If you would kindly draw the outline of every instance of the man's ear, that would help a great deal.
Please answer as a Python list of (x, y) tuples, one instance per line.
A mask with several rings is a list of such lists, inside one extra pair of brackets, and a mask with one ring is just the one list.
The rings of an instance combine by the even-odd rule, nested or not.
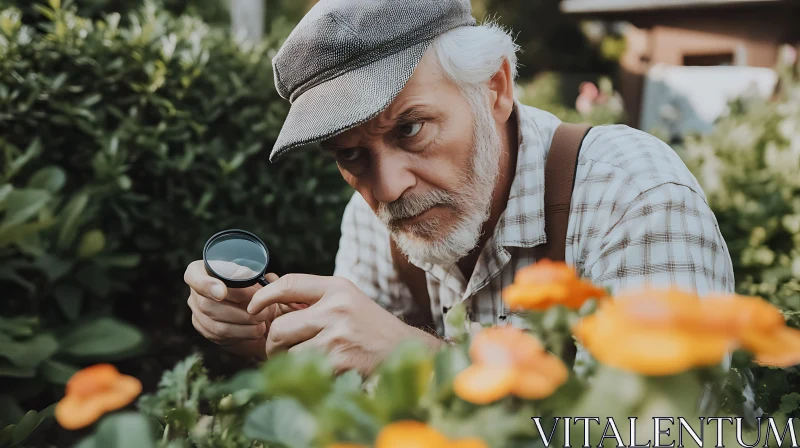
[(514, 105), (514, 81), (512, 77), (512, 70), (508, 60), (505, 58), (500, 68), (493, 76), (488, 84), (491, 95), (492, 104), (491, 104), (493, 116), (498, 124), (505, 123), (511, 115)]

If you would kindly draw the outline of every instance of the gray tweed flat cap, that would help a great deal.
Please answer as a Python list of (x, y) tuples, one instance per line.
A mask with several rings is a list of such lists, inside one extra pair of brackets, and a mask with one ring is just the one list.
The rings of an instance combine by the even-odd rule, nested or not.
[(433, 40), (438, 36), (456, 27), (475, 25), (469, 0), (320, 0), (298, 24), (272, 61), (276, 87), (280, 95), (291, 102), (290, 111), (269, 158), (272, 162), (292, 148), (322, 141), (370, 120), (387, 108), (404, 87)]

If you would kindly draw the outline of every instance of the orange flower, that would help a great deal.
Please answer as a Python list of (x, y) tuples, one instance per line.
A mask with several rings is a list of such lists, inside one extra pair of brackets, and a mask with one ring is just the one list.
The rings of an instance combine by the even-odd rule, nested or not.
[(559, 304), (571, 309), (577, 310), (588, 300), (593, 298), (602, 299), (607, 295), (605, 290), (579, 278), (571, 267), (562, 262), (553, 262), (547, 258), (532, 265), (521, 269), (516, 273), (514, 283), (504, 289), (503, 294), (504, 300), (512, 310), (544, 310)]
[(376, 444), (376, 448), (489, 448), (481, 439), (469, 438), (452, 441), (448, 440), (445, 436), (433, 428), (423, 423), (415, 421), (400, 421), (388, 425), (381, 431), (377, 438)]
[(533, 337), (519, 329), (508, 326), (485, 329), (477, 334), (470, 347), (470, 354), (473, 364), (458, 375), (455, 380), (454, 387), (455, 393), (462, 399), (477, 404), (487, 404), (512, 394), (521, 398), (534, 400), (544, 398), (550, 395), (565, 382), (569, 372), (560, 359), (544, 350), (543, 346)]
[(60, 425), (66, 429), (74, 430), (89, 426), (106, 413), (119, 409), (129, 404), (141, 393), (142, 387), (141, 382), (133, 377), (120, 374), (114, 366), (109, 364), (99, 364), (84, 369), (74, 374), (67, 383), (65, 397), (56, 405), (55, 416)]
[(673, 289), (641, 292), (623, 295), (610, 302), (603, 303), (596, 313), (581, 320), (572, 331), (587, 350), (600, 362), (617, 368), (655, 376), (676, 374), (694, 367), (707, 366), (720, 363), (728, 352), (742, 347), (756, 355), (756, 361), (765, 364), (786, 367), (800, 362), (800, 331), (788, 328), (777, 308), (760, 298), (737, 296), (710, 296), (705, 299)]

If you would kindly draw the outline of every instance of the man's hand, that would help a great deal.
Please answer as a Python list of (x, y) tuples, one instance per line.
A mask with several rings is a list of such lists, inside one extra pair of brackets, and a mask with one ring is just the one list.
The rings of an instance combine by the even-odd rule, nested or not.
[(309, 304), (308, 308), (279, 316), (272, 323), (267, 336), (266, 347), (267, 356), (284, 351), (295, 351), (313, 348), (327, 354), (337, 373), (355, 369), (364, 376), (369, 375), (379, 363), (385, 359), (401, 341), (414, 338), (424, 341), (433, 349), (438, 348), (443, 342), (421, 330), (408, 326), (370, 299), (353, 283), (343, 278), (293, 274), (289, 274), (256, 292), (246, 310), (252, 315), (259, 316), (271, 307), (279, 304), (300, 303)]
[[(272, 321), (283, 313), (293, 311), (289, 306), (281, 305), (264, 307), (261, 312), (254, 314), (247, 313), (247, 307), (256, 292), (262, 287), (258, 284), (247, 288), (227, 288), (223, 282), (211, 276), (206, 272), (203, 261), (195, 261), (188, 266), (183, 278), (190, 288), (190, 293), (187, 302), (192, 311), (192, 322), (195, 329), (207, 339), (222, 346), (235, 353), (256, 358), (262, 360), (266, 358), (266, 334)], [(274, 274), (267, 274), (267, 281), (275, 281), (279, 278)], [(214, 270), (226, 268), (221, 266), (214, 266)], [(253, 277), (254, 273), (246, 277)]]

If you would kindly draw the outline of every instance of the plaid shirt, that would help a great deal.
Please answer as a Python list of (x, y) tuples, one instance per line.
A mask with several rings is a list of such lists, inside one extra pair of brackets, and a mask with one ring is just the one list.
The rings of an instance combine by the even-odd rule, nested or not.
[[(623, 125), (593, 127), (583, 142), (578, 162), (566, 243), (566, 260), (582, 276), (616, 291), (641, 287), (661, 287), (674, 285), (701, 293), (734, 291), (734, 280), (731, 259), (715, 218), (698, 183), (675, 152), (665, 143), (650, 135)], [(470, 320), (482, 324), (523, 324), (506, 307), (501, 297), (502, 289), (512, 283), (516, 271), (535, 262), (534, 248), (545, 241), (544, 218), (544, 167), (549, 147), (560, 120), (550, 113), (516, 103), (519, 134), (519, 149), (515, 176), (506, 208), (491, 238), (483, 248), (471, 277), (465, 279), (457, 266), (445, 267), (415, 260), (409, 260), (425, 271), (434, 320), (438, 334), (447, 337), (452, 331), (443, 319), (448, 310), (461, 301), (466, 303)], [(415, 305), (408, 288), (399, 281), (392, 263), (388, 231), (357, 192), (345, 209), (335, 275), (348, 278), (386, 309), (401, 317), (413, 314)]]

